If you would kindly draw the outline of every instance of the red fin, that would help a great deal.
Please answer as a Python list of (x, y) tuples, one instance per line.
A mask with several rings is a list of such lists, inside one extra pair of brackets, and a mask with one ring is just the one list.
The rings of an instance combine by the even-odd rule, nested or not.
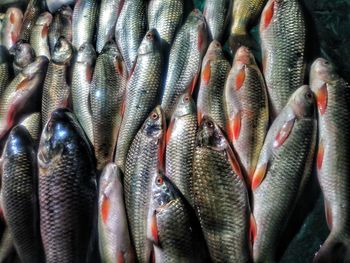
[(22, 80), (16, 87), (16, 91), (20, 90), (25, 89), (27, 88), (30, 80), (29, 78), (26, 78)]
[(198, 45), (198, 50), (202, 50), (204, 39), (204, 37), (200, 29), (198, 32), (198, 42), (197, 47)]
[(43, 38), (46, 38), (48, 36), (49, 28), (49, 27), (46, 23), (43, 27), (41, 34), (42, 39)]
[(327, 84), (325, 84), (317, 91), (316, 95), (317, 99), (317, 104), (319, 111), (320, 115), (323, 115), (325, 112), (327, 108), (328, 99), (328, 95)]
[(253, 176), (252, 183), (252, 189), (253, 191), (261, 184), (265, 177), (267, 169), (267, 163), (266, 163), (256, 169)]
[(171, 119), (169, 126), (167, 130), (165, 142), (165, 143), (167, 146), (170, 140), (171, 136), (171, 135), (175, 122), (175, 120), (173, 119)]
[(288, 137), (290, 133), (291, 132), (294, 125), (295, 118), (293, 118), (285, 123), (280, 130), (275, 138), (275, 140), (273, 144), (274, 148), (277, 148), (281, 146), (285, 141)]
[(13, 24), (15, 23), (15, 15), (12, 11), (9, 18), (10, 23)]
[(319, 171), (322, 167), (324, 155), (324, 148), (323, 141), (321, 140), (318, 147), (317, 160), (317, 168)]
[(158, 169), (163, 170), (164, 170), (165, 158), (165, 151), (166, 139), (166, 135), (167, 134), (163, 135), (161, 139), (160, 139), (158, 151)]
[(124, 67), (123, 63), (119, 58), (116, 63), (116, 71), (118, 74), (119, 75), (123, 76), (124, 74)]
[(86, 69), (86, 81), (89, 83), (91, 83), (93, 75), (92, 68), (91, 66), (87, 66)]
[(332, 212), (330, 207), (327, 201), (325, 200), (324, 199), (325, 211), (327, 224), (330, 230), (332, 229)]
[(255, 170), (255, 168), (251, 167), (247, 167), (247, 173), (248, 181), (249, 185), (251, 185)]
[(273, 0), (269, 6), (266, 6), (265, 10), (263, 12), (262, 16), (262, 20), (264, 28), (267, 28), (270, 24), (272, 20), (274, 13), (274, 2)]
[(120, 263), (124, 263), (125, 262), (124, 259), (124, 253), (122, 251), (118, 251), (116, 257), (117, 257), (117, 261), (115, 262)]
[(236, 90), (238, 90), (242, 87), (245, 80), (245, 66), (243, 66), (240, 70), (236, 77), (235, 86), (236, 84)]
[(103, 198), (101, 210), (101, 214), (103, 223), (107, 223), (106, 222), (108, 218), (110, 206), (110, 201), (108, 197), (104, 196)]
[(240, 134), (241, 128), (241, 111), (240, 111), (236, 113), (231, 123), (230, 125), (229, 123), (228, 136), (229, 138), (232, 142), (237, 140)]
[(198, 74), (196, 74), (193, 78), (191, 82), (190, 81), (189, 90), (189, 94), (193, 95), (192, 94), (193, 92), (197, 82), (198, 78)]
[(202, 79), (205, 84), (208, 85), (210, 80), (211, 74), (211, 65), (209, 60), (206, 64), (202, 73)]
[(149, 222), (148, 224), (150, 229), (150, 233), (152, 235), (148, 238), (152, 241), (157, 245), (159, 243), (158, 230), (156, 214), (156, 212), (154, 211), (152, 216), (149, 218)]
[(11, 129), (12, 127), (15, 123), (15, 118), (17, 114), (17, 107), (19, 106), (11, 104), (8, 110), (6, 120), (7, 127)]
[(229, 158), (228, 158), (232, 168), (235, 173), (245, 182), (244, 178), (242, 174), (240, 166), (237, 160), (235, 155), (231, 149), (230, 149), (228, 154)]
[(197, 119), (198, 125), (200, 125), (202, 121), (203, 115), (201, 111), (200, 111), (198, 107), (197, 112), (198, 110), (197, 115)]
[(136, 67), (137, 61), (137, 57), (133, 64), (131, 70), (130, 68), (129, 76), (129, 80), (133, 74), (134, 71)]
[(12, 43), (16, 43), (17, 39), (17, 34), (15, 32), (11, 32), (11, 41)]
[(250, 240), (252, 244), (253, 244), (256, 239), (257, 233), (257, 228), (255, 219), (252, 213), (250, 216)]

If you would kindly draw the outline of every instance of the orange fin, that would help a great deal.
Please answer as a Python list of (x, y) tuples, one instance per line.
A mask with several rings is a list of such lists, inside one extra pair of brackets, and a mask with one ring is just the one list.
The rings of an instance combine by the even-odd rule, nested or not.
[(116, 71), (118, 74), (119, 75), (123, 76), (124, 74), (124, 66), (122, 60), (118, 59), (116, 63)]
[(43, 27), (41, 34), (42, 39), (43, 38), (46, 38), (48, 36), (49, 28), (49, 27), (46, 23)]
[(278, 148), (279, 147), (283, 144), (288, 137), (291, 132), (294, 125), (295, 119), (296, 118), (293, 118), (285, 123), (280, 130), (275, 138), (275, 140), (273, 144), (274, 148)]
[(103, 195), (103, 199), (101, 209), (101, 215), (103, 223), (106, 223), (108, 218), (110, 207), (110, 201), (108, 197), (104, 196)]
[(228, 154), (229, 158), (228, 158), (232, 168), (235, 173), (245, 182), (240, 166), (236, 158), (236, 157), (231, 148), (229, 148), (229, 150)]
[(263, 12), (262, 16), (262, 20), (264, 28), (267, 28), (270, 24), (272, 20), (274, 13), (274, 6), (275, 4), (273, 0), (269, 6), (266, 6), (265, 10)]
[(16, 87), (16, 91), (20, 90), (25, 89), (27, 88), (30, 80), (29, 78), (26, 78), (22, 80)]
[(324, 155), (324, 147), (323, 140), (321, 140), (318, 147), (317, 160), (317, 168), (319, 171), (322, 167)]
[(206, 64), (202, 73), (202, 79), (206, 86), (207, 84), (208, 86), (211, 76), (211, 64), (209, 60)]
[(13, 24), (15, 23), (15, 15), (12, 11), (9, 18), (10, 23)]
[(200, 112), (199, 108), (197, 108), (197, 119), (198, 125), (200, 125), (202, 121), (203, 117), (203, 115), (201, 111)]
[(11, 42), (14, 43), (17, 41), (17, 34), (15, 32), (11, 32)]
[(172, 131), (175, 123), (175, 119), (171, 119), (169, 126), (167, 130), (166, 135), (165, 143), (167, 146), (170, 140)]
[(163, 170), (164, 170), (165, 158), (165, 154), (166, 138), (166, 134), (161, 137), (160, 140), (158, 148), (158, 169)]
[(193, 92), (197, 82), (198, 78), (198, 74), (196, 74), (192, 79), (189, 85), (189, 93), (191, 96)]
[(154, 244), (158, 245), (159, 241), (158, 232), (157, 220), (156, 216), (156, 212), (154, 211), (152, 215), (149, 219), (148, 225), (150, 229), (150, 236), (148, 237)]
[(254, 173), (252, 181), (252, 189), (253, 191), (257, 189), (257, 187), (261, 184), (265, 177), (267, 169), (267, 163), (266, 163), (257, 168)]
[(204, 42), (204, 38), (203, 34), (201, 30), (199, 30), (198, 33), (198, 42), (197, 44), (199, 52), (201, 50), (202, 50)]
[(125, 262), (124, 259), (124, 253), (122, 251), (118, 251), (116, 257), (117, 257), (117, 261), (115, 262), (120, 263), (124, 263)]
[(330, 230), (332, 229), (332, 212), (330, 207), (327, 201), (325, 200), (324, 199), (325, 211), (325, 212), (327, 224)]
[(253, 244), (256, 239), (257, 233), (257, 228), (255, 219), (252, 213), (250, 216), (250, 240), (252, 244)]
[(236, 77), (235, 86), (237, 91), (238, 90), (242, 87), (245, 80), (246, 75), (245, 74), (245, 66), (243, 66), (238, 73)]
[(236, 113), (233, 119), (233, 120), (229, 126), (228, 133), (229, 140), (233, 142), (237, 140), (239, 137), (241, 129), (241, 111), (240, 111)]
[(89, 83), (91, 83), (93, 75), (92, 68), (91, 66), (87, 66), (86, 69), (86, 81)]
[(325, 112), (327, 108), (328, 99), (328, 95), (327, 84), (325, 84), (317, 91), (316, 95), (317, 99), (317, 104), (319, 111), (320, 115), (323, 115)]

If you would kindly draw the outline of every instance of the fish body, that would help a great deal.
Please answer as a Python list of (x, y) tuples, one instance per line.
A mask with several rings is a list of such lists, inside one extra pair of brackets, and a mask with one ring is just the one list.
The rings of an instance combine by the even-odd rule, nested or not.
[(187, 91), (192, 94), (198, 78), (201, 66), (202, 59), (207, 47), (207, 28), (205, 20), (201, 12), (196, 8), (188, 17), (176, 36), (170, 51), (169, 64), (161, 105), (165, 112), (167, 121), (169, 120), (180, 95)]
[(165, 118), (159, 105), (150, 114), (135, 137), (128, 153), (124, 177), (124, 188), (125, 202), (131, 235), (132, 241), (135, 247), (138, 262), (149, 262), (151, 254), (151, 242), (147, 238), (147, 220), (151, 195), (152, 183), (152, 177), (159, 167), (161, 162), (161, 158), (164, 153)]
[(158, 94), (161, 88), (163, 68), (163, 62), (161, 53), (160, 40), (159, 36), (156, 30), (152, 29), (146, 35), (140, 46), (134, 70), (127, 84), (125, 100), (125, 109), (118, 139), (115, 161), (122, 171), (124, 171), (126, 158), (129, 148), (134, 137), (148, 115), (158, 103)]
[(34, 145), (34, 147), (38, 148), (41, 132), (41, 126), (42, 128), (41, 121), (41, 115), (39, 112), (35, 112), (35, 113), (30, 114), (23, 119), (19, 124), (20, 125), (25, 127), (29, 133), (33, 141)]
[(117, 22), (115, 28), (115, 39), (123, 57), (127, 67), (129, 74), (134, 64), (138, 53), (138, 49), (147, 31), (147, 26), (146, 5), (145, 1), (141, 0), (125, 0), (124, 4)]
[(98, 8), (98, 2), (95, 0), (77, 0), (76, 4), (75, 4), (73, 13), (72, 22), (72, 43), (74, 47), (78, 50), (84, 43), (88, 43), (93, 44), (94, 30), (96, 25)]
[(97, 164), (97, 169), (102, 170), (107, 163), (113, 161), (113, 157), (115, 150), (118, 135), (122, 120), (122, 108), (127, 81), (127, 71), (126, 66), (119, 52), (118, 48), (114, 42), (108, 42), (97, 59), (90, 91), (90, 102), (93, 132), (93, 142)]
[(113, 39), (115, 32), (115, 26), (123, 6), (125, 0), (102, 0), (101, 2), (98, 22), (97, 33), (96, 52), (100, 53), (108, 41)]
[(10, 69), (10, 58), (9, 53), (6, 47), (2, 45), (0, 45), (0, 101), (2, 101), (2, 96), (10, 81), (11, 76)]
[(21, 10), (15, 7), (8, 8), (5, 15), (4, 26), (2, 33), (2, 37), (3, 45), (4, 45), (9, 49), (15, 44), (18, 39), (20, 32), (22, 24), (23, 16), (23, 14)]
[(23, 21), (19, 38), (20, 39), (25, 41), (28, 42), (30, 38), (32, 30), (35, 24), (37, 19), (42, 11), (42, 7), (41, 0), (30, 0), (28, 4), (25, 12), (23, 17)]
[(173, 114), (167, 131), (166, 142), (166, 150), (165, 171), (167, 176), (171, 181), (180, 191), (191, 205), (193, 205), (192, 180), (192, 167), (195, 144), (196, 140), (197, 124), (196, 106), (190, 94), (186, 93), (181, 96)]
[(107, 164), (102, 173), (100, 178), (98, 223), (99, 231), (99, 244), (102, 261), (108, 263), (119, 263), (123, 258), (122, 262), (133, 263), (135, 259), (133, 248), (131, 244), (125, 207), (124, 202), (123, 190), (121, 174), (117, 166), (112, 163)]
[(218, 41), (214, 40), (210, 45), (203, 60), (201, 78), (199, 92), (197, 101), (198, 115), (198, 122), (200, 123), (203, 116), (210, 116), (214, 121), (217, 124), (224, 130), (226, 126), (226, 117), (224, 107), (224, 89), (226, 80), (231, 67), (231, 66), (228, 60), (225, 56), (221, 45)]
[(42, 120), (45, 125), (51, 114), (56, 108), (69, 107), (70, 88), (67, 83), (67, 79), (68, 69), (70, 62), (73, 57), (73, 48), (69, 41), (62, 37), (61, 37), (56, 44), (54, 51), (52, 55), (52, 59), (49, 64), (45, 80), (43, 89), (42, 106)]
[(270, 104), (271, 119), (274, 119), (287, 103), (289, 98), (293, 92), (303, 84), (304, 80), (305, 58), (305, 37), (306, 33), (304, 17), (299, 0), (282, 0), (284, 1), (269, 0), (264, 9), (261, 17), (260, 30), (263, 66), (263, 71), (269, 96)]
[(255, 170), (268, 128), (269, 117), (267, 91), (263, 77), (256, 63), (253, 55), (249, 49), (245, 47), (240, 47), (236, 53), (232, 68), (229, 74), (225, 87), (225, 109), (227, 117), (227, 124), (226, 129), (229, 139), (236, 151), (243, 169), (242, 169), (250, 184)]
[(72, 82), (71, 87), (72, 97), (73, 111), (81, 125), (88, 137), (91, 142), (93, 141), (93, 131), (91, 115), (89, 104), (89, 95), (95, 62), (96, 60), (96, 53), (92, 45), (88, 43), (84, 43), (79, 49), (74, 62), (72, 69)]
[(350, 197), (349, 193), (350, 181), (348, 177), (350, 173), (350, 165), (348, 157), (350, 153), (350, 128), (347, 120), (350, 113), (350, 86), (336, 73), (335, 66), (330, 62), (324, 59), (319, 58), (312, 64), (310, 78), (310, 85), (312, 90), (316, 96), (318, 109), (319, 135), (318, 143), (317, 166), (318, 178), (323, 194), (325, 206), (327, 223), (331, 232), (315, 258), (314, 262), (329, 262), (333, 260), (340, 262), (346, 262), (350, 246), (350, 230), (349, 217)]
[(29, 43), (24, 42), (23, 40), (18, 40), (15, 45), (9, 50), (10, 54), (14, 56), (13, 65), (13, 67), (15, 75), (19, 74), (24, 68), (35, 60), (35, 52), (34, 50)]
[(16, 126), (11, 132), (8, 138), (4, 149), (2, 175), (2, 201), (6, 222), (12, 235), (15, 248), (22, 262), (43, 262), (43, 253), (39, 225), (39, 212), (37, 190), (38, 179), (36, 157), (35, 146), (30, 134), (24, 126)]
[(0, 45), (1, 45), (5, 44), (3, 42), (3, 36), (2, 38), (3, 31), (5, 27), (5, 23), (6, 13), (0, 13)]
[(35, 23), (35, 24), (32, 29), (30, 37), (30, 43), (33, 48), (35, 52), (36, 56), (45, 56), (49, 59), (51, 59), (51, 55), (50, 53), (48, 37), (49, 29), (50, 26), (53, 18), (51, 14), (48, 12), (43, 12), (38, 18)]
[(90, 245), (96, 222), (95, 216), (97, 212), (97, 193), (95, 167), (93, 153), (87, 138), (75, 117), (71, 112), (66, 109), (57, 109), (51, 115), (49, 120), (45, 126), (42, 134), (38, 153), (39, 175), (39, 190), (40, 220), (41, 236), (43, 240), (46, 262), (86, 262), (88, 255)]
[(193, 167), (193, 184), (194, 204), (209, 251), (211, 258), (214, 262), (250, 262), (249, 220), (251, 214), (249, 205), (248, 194), (238, 163), (228, 142), (218, 125), (209, 117), (205, 116), (200, 125), (197, 136)]
[(289, 101), (283, 110), (274, 121), (267, 134), (252, 181), (253, 201), (253, 212), (256, 228), (254, 232), (253, 258), (254, 262), (276, 262), (276, 250), (288, 223), (288, 220), (294, 209), (296, 203), (303, 192), (312, 172), (313, 162), (316, 142), (317, 128), (317, 122), (315, 112), (315, 100), (313, 94), (308, 86), (302, 86), (294, 92)]
[(71, 5), (75, 3), (75, 0), (46, 0), (46, 5), (48, 9), (51, 13), (53, 13), (58, 10), (65, 6), (67, 6)]

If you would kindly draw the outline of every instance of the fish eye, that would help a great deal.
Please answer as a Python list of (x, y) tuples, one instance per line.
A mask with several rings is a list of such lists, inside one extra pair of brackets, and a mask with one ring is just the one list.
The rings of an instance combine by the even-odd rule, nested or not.
[(310, 100), (314, 97), (313, 96), (311, 92), (307, 92), (305, 95), (305, 97), (309, 100)]
[(215, 45), (216, 48), (220, 48), (221, 47), (220, 43), (217, 42)]
[(207, 120), (205, 124), (206, 124), (206, 126), (210, 127), (208, 128), (213, 128), (214, 127), (214, 123), (212, 121), (208, 120)]
[(148, 32), (146, 35), (146, 38), (150, 40), (151, 39), (153, 38), (153, 33), (152, 32)]
[(156, 178), (156, 185), (160, 186), (161, 185), (162, 185), (164, 181), (162, 177), (163, 176), (158, 175)]
[(157, 120), (159, 117), (159, 115), (155, 112), (153, 112), (151, 116), (151, 117), (153, 120)]
[(188, 103), (190, 99), (189, 96), (185, 96), (183, 100), (184, 103)]

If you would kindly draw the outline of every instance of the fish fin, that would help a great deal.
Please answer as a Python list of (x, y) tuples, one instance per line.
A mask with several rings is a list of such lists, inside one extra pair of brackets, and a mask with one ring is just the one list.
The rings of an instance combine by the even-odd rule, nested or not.
[(235, 115), (232, 121), (231, 123), (230, 121), (229, 127), (227, 130), (229, 140), (232, 142), (237, 141), (239, 137), (241, 129), (241, 120), (242, 116), (241, 111), (238, 111)]
[(340, 262), (349, 262), (350, 254), (350, 249), (349, 245), (350, 241), (348, 238), (337, 236), (331, 232), (331, 233), (326, 240), (319, 250), (316, 254), (313, 260), (314, 263), (319, 263)]
[(149, 216), (148, 221), (148, 228), (147, 226), (148, 231), (147, 235), (148, 239), (154, 243), (156, 245), (158, 245), (159, 241), (158, 232), (157, 219), (156, 215), (156, 211), (152, 211), (154, 212)]
[(109, 214), (110, 208), (110, 200), (107, 196), (103, 195), (103, 198), (101, 208), (101, 215), (103, 223), (106, 224)]
[(198, 74), (196, 74), (192, 79), (189, 85), (189, 94), (190, 94), (192, 95), (196, 85), (198, 78)]
[(197, 119), (198, 125), (200, 125), (202, 121), (203, 117), (203, 113), (201, 112), (200, 107), (197, 107)]
[(261, 29), (266, 29), (270, 24), (272, 20), (274, 13), (275, 4), (274, 0), (270, 2), (272, 3), (268, 3), (268, 5), (266, 5), (262, 13), (261, 18), (261, 24), (263, 28)]
[(245, 72), (245, 65), (243, 65), (243, 66), (238, 73), (236, 77), (235, 83), (235, 87), (237, 91), (238, 90), (242, 87), (246, 77)]
[(253, 177), (254, 176), (255, 168), (256, 167), (248, 166), (247, 169), (247, 174), (249, 186), (251, 186)]
[(86, 80), (88, 83), (91, 83), (93, 76), (93, 70), (91, 66), (88, 66), (87, 68), (86, 66), (86, 70), (85, 74)]
[(252, 189), (253, 191), (257, 189), (257, 187), (261, 184), (265, 177), (267, 169), (267, 163), (265, 163), (257, 168), (254, 173), (252, 181)]
[(207, 84), (208, 86), (211, 76), (211, 65), (210, 60), (208, 60), (204, 67), (202, 74), (202, 79), (206, 86)]
[(257, 233), (257, 228), (255, 219), (253, 214), (251, 214), (250, 217), (250, 240), (252, 245), (256, 239)]
[(46, 23), (43, 27), (42, 31), (41, 32), (41, 38), (45, 38), (48, 36), (49, 28), (49, 27)]
[(317, 160), (317, 169), (318, 171), (321, 170), (323, 162), (324, 154), (324, 146), (323, 141), (321, 138), (319, 145), (318, 144)]
[(130, 79), (134, 72), (136, 67), (137, 61), (137, 56), (131, 68), (129, 74), (129, 76), (128, 81)]
[(176, 119), (172, 118), (169, 124), (166, 134), (165, 144), (168, 145), (168, 144), (170, 140), (172, 131), (174, 127), (175, 121), (175, 120)]
[(124, 76), (124, 65), (122, 60), (121, 59), (117, 59), (116, 63), (115, 68), (116, 73), (121, 76)]
[(295, 122), (295, 118), (293, 118), (291, 119), (285, 123), (284, 124), (277, 134), (276, 136), (273, 144), (274, 148), (277, 148), (281, 146), (286, 140), (291, 132)]
[(231, 166), (231, 167), (236, 174), (245, 182), (240, 166), (238, 161), (234, 153), (231, 148), (229, 148), (228, 153), (228, 159)]
[(124, 253), (121, 251), (117, 251), (117, 253), (116, 258), (117, 258), (116, 262), (119, 263), (125, 263), (124, 257)]
[(18, 35), (14, 32), (11, 32), (11, 41), (12, 43), (16, 43)]
[(198, 33), (198, 41), (197, 46), (199, 51), (200, 51), (204, 48), (203, 47), (205, 41), (204, 36), (201, 30), (199, 30)]
[(21, 81), (16, 87), (16, 91), (24, 89), (26, 89), (26, 88), (28, 85), (30, 81), (30, 78), (27, 77)]
[(14, 24), (15, 22), (15, 15), (12, 11), (9, 17), (9, 20), (11, 24)]
[(332, 230), (332, 213), (331, 208), (327, 200), (325, 198), (324, 200), (325, 212), (327, 224), (330, 230), (331, 228)]
[(316, 92), (317, 104), (319, 111), (320, 115), (324, 115), (326, 111), (327, 107), (328, 99), (328, 92), (327, 85), (326, 83)]

